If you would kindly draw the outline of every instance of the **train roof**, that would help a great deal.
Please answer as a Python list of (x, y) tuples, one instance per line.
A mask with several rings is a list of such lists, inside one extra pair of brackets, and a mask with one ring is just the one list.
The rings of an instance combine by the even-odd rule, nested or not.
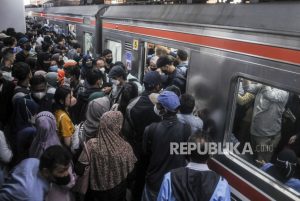
[(26, 9), (26, 12), (30, 11), (37, 12), (42, 12), (54, 14), (74, 15), (91, 16), (95, 16), (101, 8), (106, 7), (106, 5), (88, 5), (86, 6), (70, 6), (56, 7), (38, 8), (30, 8)]
[(231, 30), (235, 28), (239, 30), (249, 30), (267, 32), (286, 33), (291, 34), (300, 35), (300, 2), (289, 2), (287, 3), (270, 3), (248, 4), (192, 4), (170, 5), (132, 5), (112, 6), (111, 5), (101, 18), (107, 19), (114, 19), (140, 21), (157, 22), (165, 23), (184, 24), (199, 26), (208, 26), (220, 28), (225, 28), (230, 27)]

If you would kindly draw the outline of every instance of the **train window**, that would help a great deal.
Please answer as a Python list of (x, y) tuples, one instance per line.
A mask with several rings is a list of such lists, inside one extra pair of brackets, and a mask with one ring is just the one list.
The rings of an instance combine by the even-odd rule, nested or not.
[(236, 90), (236, 97), (235, 114), (232, 128), (228, 139), (230, 143), (226, 144), (234, 145), (237, 149), (228, 149), (233, 153), (265, 172), (270, 176), (292, 188), (297, 189), (300, 193), (300, 171), (298, 163), (298, 158), (300, 155), (300, 95), (289, 91), (284, 90), (268, 85), (256, 82), (243, 78), (239, 78)]
[(76, 37), (76, 25), (70, 24), (68, 24), (68, 30), (69, 34), (73, 36), (75, 39)]
[(106, 47), (112, 51), (113, 61), (114, 64), (117, 61), (121, 61), (122, 51), (122, 46), (120, 42), (113, 41), (111, 40), (107, 40), (107, 45)]
[(90, 54), (92, 57), (93, 50), (92, 35), (93, 34), (85, 32), (84, 35), (84, 53), (86, 54)]

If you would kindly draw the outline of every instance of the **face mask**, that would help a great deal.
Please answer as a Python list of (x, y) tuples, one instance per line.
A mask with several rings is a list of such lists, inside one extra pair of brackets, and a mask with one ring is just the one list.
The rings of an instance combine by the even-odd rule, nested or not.
[(154, 111), (156, 115), (161, 116), (160, 111), (155, 104), (154, 109)]
[(71, 78), (68, 78), (64, 77), (64, 84), (62, 85), (70, 86), (71, 82)]
[(109, 65), (110, 64), (112, 63), (112, 59), (106, 59), (106, 61)]
[(100, 68), (100, 71), (103, 73), (105, 73), (105, 68)]
[(117, 87), (120, 83), (120, 81), (115, 79), (112, 79), (112, 81), (113, 85), (117, 85)]
[(35, 92), (37, 93), (33, 93), (32, 96), (37, 99), (40, 100), (44, 98), (46, 94), (45, 92)]
[(54, 177), (55, 181), (53, 182), (58, 185), (66, 185), (70, 182), (71, 178), (69, 174), (67, 176), (63, 177)]

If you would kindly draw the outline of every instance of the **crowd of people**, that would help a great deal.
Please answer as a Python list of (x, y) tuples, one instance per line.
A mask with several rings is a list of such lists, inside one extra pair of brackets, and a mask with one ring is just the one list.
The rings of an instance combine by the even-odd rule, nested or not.
[(0, 33), (0, 106), (0, 200), (28, 201), (57, 200), (115, 201), (194, 200), (230, 200), (230, 191), (227, 180), (208, 168), (209, 154), (200, 155), (196, 150), (189, 155), (170, 155), (170, 142), (183, 142), (206, 143), (211, 140), (204, 132), (205, 122), (194, 115), (195, 101), (193, 96), (185, 93), (188, 67), (188, 53), (182, 49), (175, 53), (158, 46), (148, 60), (149, 65), (146, 69), (142, 82), (132, 75), (121, 61), (113, 62), (112, 51), (106, 48), (98, 58), (93, 58), (88, 54), (83, 54), (80, 44), (72, 37), (58, 34), (44, 26), (36, 26), (25, 34), (16, 32), (12, 27)]

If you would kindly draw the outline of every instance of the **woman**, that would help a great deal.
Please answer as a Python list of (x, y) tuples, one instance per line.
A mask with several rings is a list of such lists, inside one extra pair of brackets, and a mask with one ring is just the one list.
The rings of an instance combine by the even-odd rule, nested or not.
[(123, 117), (121, 112), (117, 111), (111, 111), (104, 113), (100, 120), (100, 124), (97, 138), (90, 139), (87, 143), (87, 148), (91, 161), (88, 161), (86, 152), (82, 152), (79, 158), (79, 162), (83, 164), (90, 164), (90, 172), (89, 189), (86, 200), (116, 201), (121, 201), (125, 200), (127, 183), (126, 181), (128, 176), (134, 168), (136, 158), (130, 145), (121, 137), (120, 132), (122, 127)]
[(56, 120), (58, 132), (62, 144), (69, 148), (70, 148), (71, 144), (71, 138), (75, 131), (75, 129), (74, 125), (71, 120), (68, 112), (69, 108), (75, 105), (76, 103), (76, 98), (74, 97), (72, 92), (70, 88), (66, 86), (60, 86), (56, 91), (54, 97), (55, 102), (54, 105), (54, 112)]
[(53, 114), (45, 111), (46, 112), (41, 112), (37, 115), (36, 122), (36, 131), (37, 129), (36, 136), (31, 145), (29, 152), (30, 157), (39, 158), (46, 149), (51, 146), (56, 145), (61, 145), (60, 141), (57, 135), (56, 128), (56, 120)]
[(88, 106), (86, 114), (86, 120), (83, 125), (83, 136), (85, 139), (85, 141), (87, 141), (92, 138), (96, 137), (100, 122), (100, 119), (105, 112), (109, 111), (110, 107), (110, 102), (108, 97), (101, 97), (103, 98), (98, 98), (96, 99), (91, 101), (88, 105)]

